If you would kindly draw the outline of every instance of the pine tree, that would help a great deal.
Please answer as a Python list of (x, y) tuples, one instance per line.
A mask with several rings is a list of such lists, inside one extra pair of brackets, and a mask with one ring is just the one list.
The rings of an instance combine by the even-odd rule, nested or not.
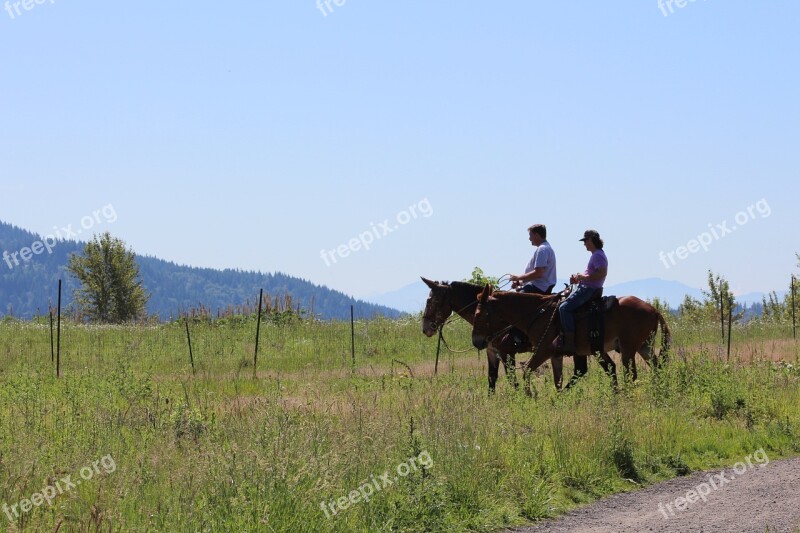
[(107, 232), (87, 243), (82, 256), (74, 254), (69, 258), (67, 270), (81, 282), (81, 287), (74, 291), (75, 301), (80, 311), (92, 321), (104, 323), (124, 323), (144, 317), (146, 313), (145, 307), (149, 297), (143, 286), (133, 251), (126, 248), (124, 242)]

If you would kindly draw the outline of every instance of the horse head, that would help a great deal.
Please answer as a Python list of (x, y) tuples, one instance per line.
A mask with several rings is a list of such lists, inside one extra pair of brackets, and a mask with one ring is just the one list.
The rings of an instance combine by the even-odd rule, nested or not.
[(491, 306), (490, 298), (493, 291), (491, 285), (487, 284), (478, 297), (478, 304), (475, 313), (472, 334), (472, 341), (474, 346), (478, 349), (485, 349), (488, 345), (493, 332), (495, 327), (492, 323), (491, 317), (492, 313), (490, 312)]
[(454, 311), (448, 297), (449, 285), (445, 283), (441, 283), (421, 277), (423, 281), (431, 290), (427, 299), (425, 309), (423, 313), (422, 326), (423, 333), (428, 337), (432, 337), (445, 322)]

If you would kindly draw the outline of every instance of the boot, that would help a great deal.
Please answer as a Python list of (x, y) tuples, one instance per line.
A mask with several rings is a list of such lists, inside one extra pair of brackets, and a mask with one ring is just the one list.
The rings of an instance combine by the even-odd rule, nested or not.
[(562, 355), (574, 355), (576, 350), (575, 345), (575, 332), (564, 332), (563, 336), (563, 340), (561, 344), (557, 349), (557, 352)]

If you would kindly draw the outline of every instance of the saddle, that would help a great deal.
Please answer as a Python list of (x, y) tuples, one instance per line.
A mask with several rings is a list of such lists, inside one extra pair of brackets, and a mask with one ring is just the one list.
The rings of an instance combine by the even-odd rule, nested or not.
[(588, 329), (590, 349), (593, 353), (597, 352), (604, 353), (605, 325), (605, 314), (613, 309), (619, 302), (616, 296), (602, 296), (603, 291), (602, 288), (596, 291), (594, 296), (577, 310), (574, 315), (576, 321), (584, 319), (588, 319)]
[(618, 304), (618, 300), (616, 296), (603, 296), (603, 289), (599, 288), (595, 293), (591, 299), (579, 307), (574, 314), (575, 319), (584, 318), (591, 313), (595, 313), (601, 310), (606, 313)]

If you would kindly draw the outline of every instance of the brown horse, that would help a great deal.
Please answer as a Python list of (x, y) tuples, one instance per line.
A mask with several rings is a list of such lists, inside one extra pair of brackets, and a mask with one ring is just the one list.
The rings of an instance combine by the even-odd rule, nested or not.
[[(560, 320), (558, 310), (560, 299), (558, 295), (521, 294), (513, 292), (493, 292), (488, 284), (480, 294), (473, 322), (473, 345), (479, 349), (486, 346), (509, 323), (525, 332), (534, 345), (533, 355), (526, 364), (526, 371), (535, 370), (548, 359), (553, 358), (556, 389), (561, 389), (561, 363), (552, 344), (560, 332)], [(666, 359), (671, 337), (669, 329), (663, 317), (653, 306), (633, 296), (621, 297), (605, 316), (605, 337), (600, 362), (603, 367), (615, 380), (615, 365), (605, 352), (614, 350), (620, 353), (626, 374), (636, 380), (635, 353), (641, 354), (651, 367), (658, 367), (658, 357), (654, 350), (654, 341), (659, 324), (662, 330), (661, 359)], [(591, 355), (587, 316), (579, 309), (576, 315), (576, 355)]]
[[(473, 324), (479, 294), (483, 287), (475, 284), (464, 282), (458, 282), (442, 283), (423, 278), (422, 279), (431, 290), (428, 297), (423, 315), (422, 328), (425, 335), (432, 338), (454, 312), (460, 316), (469, 323)], [(521, 345), (517, 345), (506, 335), (498, 338), (487, 344), (488, 380), (490, 392), (495, 390), (500, 361), (516, 387), (518, 385), (514, 377), (515, 354), (530, 352), (533, 348), (526, 338)], [(507, 332), (510, 328), (510, 324), (506, 323), (502, 326)], [(576, 370), (576, 376), (583, 375)]]

